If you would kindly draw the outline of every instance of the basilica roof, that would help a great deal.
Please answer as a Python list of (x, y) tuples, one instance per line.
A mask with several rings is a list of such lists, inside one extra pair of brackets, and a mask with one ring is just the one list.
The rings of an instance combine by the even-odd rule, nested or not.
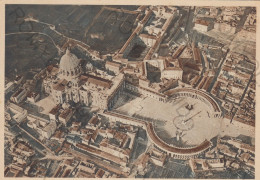
[(80, 61), (75, 55), (70, 52), (71, 51), (67, 49), (65, 54), (61, 57), (60, 64), (60, 70), (67, 72), (70, 72), (75, 70), (75, 67), (76, 69), (79, 65)]

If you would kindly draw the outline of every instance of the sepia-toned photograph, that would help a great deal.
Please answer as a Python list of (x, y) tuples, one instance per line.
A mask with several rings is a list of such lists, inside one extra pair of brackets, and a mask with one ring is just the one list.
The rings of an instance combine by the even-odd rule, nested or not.
[(4, 177), (51, 178), (161, 178), (174, 179), (178, 178), (189, 179), (255, 179), (255, 166), (256, 80), (259, 64), (256, 60), (256, 44), (257, 8), (252, 6), (186, 6), (162, 5), (79, 5), (45, 4), (5, 4), (4, 81), (4, 167)]

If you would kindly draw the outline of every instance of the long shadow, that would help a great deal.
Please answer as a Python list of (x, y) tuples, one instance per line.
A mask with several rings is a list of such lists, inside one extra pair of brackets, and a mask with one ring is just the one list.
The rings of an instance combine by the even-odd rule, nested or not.
[(140, 95), (136, 93), (131, 92), (126, 90), (124, 90), (123, 94), (119, 97), (115, 104), (112, 108), (112, 111), (117, 111), (116, 109), (123, 106), (128, 103), (139, 97), (140, 97)]

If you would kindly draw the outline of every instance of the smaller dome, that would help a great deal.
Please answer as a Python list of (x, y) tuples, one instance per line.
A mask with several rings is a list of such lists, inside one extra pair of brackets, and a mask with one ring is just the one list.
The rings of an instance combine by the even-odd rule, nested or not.
[(59, 71), (61, 75), (66, 76), (74, 76), (79, 74), (80, 72), (80, 60), (76, 57), (77, 56), (73, 54), (70, 52), (71, 51), (67, 49), (65, 54), (61, 57)]

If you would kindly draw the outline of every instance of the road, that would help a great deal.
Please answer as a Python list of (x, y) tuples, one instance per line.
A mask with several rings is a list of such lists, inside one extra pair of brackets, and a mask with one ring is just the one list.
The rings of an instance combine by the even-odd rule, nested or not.
[[(97, 57), (95, 53), (92, 53), (89, 46), (83, 42), (72, 38), (66, 36), (59, 32), (55, 29), (55, 25), (47, 23), (31, 18), (28, 18), (25, 20), (30, 21), (31, 21), (39, 23), (46, 25), (53, 31), (64, 38), (67, 39), (67, 42), (71, 42), (74, 43), (83, 49), (87, 52), (92, 56), (96, 58), (97, 59), (101, 58), (99, 57)], [(93, 49), (92, 51), (94, 51)]]
[(61, 161), (67, 159), (72, 159), (75, 157), (71, 156), (65, 156), (61, 155), (63, 156), (58, 156), (50, 154), (47, 154), (46, 156), (40, 159), (41, 160), (49, 159), (52, 160)]
[[(45, 148), (49, 153), (54, 155), (53, 151), (50, 149), (40, 141), (33, 136), (23, 128), (19, 125), (17, 125), (17, 127), (29, 136), (31, 137), (29, 138), (31, 138)], [(42, 150), (41, 153), (43, 153)]]
[(44, 33), (40, 32), (16, 32), (14, 33), (8, 33), (4, 35), (7, 36), (11, 35), (24, 34), (40, 34), (46, 36), (50, 38), (53, 44), (57, 49), (60, 53), (61, 51), (61, 50), (50, 36)]
[(112, 164), (106, 162), (99, 159), (94, 156), (90, 156), (84, 153), (77, 151), (69, 149), (71, 150), (69, 150), (64, 148), (63, 150), (68, 153), (70, 153), (75, 157), (85, 161), (91, 161), (93, 162), (99, 166), (105, 168), (103, 169), (108, 169), (108, 170), (117, 174), (119, 174), (125, 177), (128, 177), (128, 174), (123, 172), (123, 171), (120, 167), (112, 165)]
[[(212, 81), (212, 82), (216, 82), (222, 68), (222, 66), (226, 60), (227, 55), (229, 51), (229, 49), (224, 55), (222, 58), (221, 62), (215, 75)], [(216, 83), (212, 83), (210, 87), (208, 88), (208, 92), (211, 92), (212, 89), (214, 84)]]
[[(97, 54), (92, 52), (96, 52), (93, 50), (91, 50), (89, 46), (81, 41), (68, 37), (62, 34), (55, 29), (55, 25), (54, 25), (37, 20), (33, 18), (25, 18), (24, 20), (28, 22), (33, 22), (43, 24), (47, 26), (48, 26), (49, 29), (53, 31), (60, 36), (61, 36), (66, 39), (67, 39), (66, 43), (70, 43), (70, 42), (80, 47), (92, 56), (97, 59), (100, 59), (100, 57), (97, 57)], [(43, 35), (44, 35), (50, 38), (55, 46), (58, 50), (59, 52), (63, 52), (63, 50), (58, 46), (57, 45), (54, 41), (48, 34), (41, 32), (15, 32), (13, 33), (7, 33), (4, 35), (9, 36), (7, 35), (21, 34), (27, 34), (25, 33), (32, 34), (37, 33)]]

